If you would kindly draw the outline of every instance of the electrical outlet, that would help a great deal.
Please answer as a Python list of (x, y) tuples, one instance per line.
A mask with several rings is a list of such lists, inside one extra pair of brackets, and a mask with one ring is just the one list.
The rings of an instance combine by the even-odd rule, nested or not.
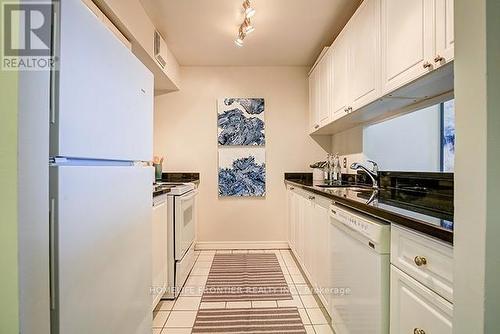
[(343, 167), (346, 168), (347, 168), (347, 159), (345, 156), (343, 159)]

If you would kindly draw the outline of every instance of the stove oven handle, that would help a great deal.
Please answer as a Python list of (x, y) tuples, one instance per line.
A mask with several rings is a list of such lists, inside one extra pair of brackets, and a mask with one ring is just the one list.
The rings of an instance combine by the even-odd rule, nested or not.
[(186, 201), (191, 199), (197, 195), (198, 194), (198, 190), (194, 190), (194, 191), (187, 194), (185, 195), (187, 196), (180, 196), (181, 201)]

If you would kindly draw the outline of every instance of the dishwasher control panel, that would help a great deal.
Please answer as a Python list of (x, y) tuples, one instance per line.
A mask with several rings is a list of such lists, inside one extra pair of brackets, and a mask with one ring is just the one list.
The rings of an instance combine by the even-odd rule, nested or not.
[(349, 210), (334, 204), (330, 206), (330, 216), (332, 218), (369, 239), (373, 242), (377, 244), (384, 242), (390, 238), (390, 225), (373, 218), (364, 216), (364, 215), (354, 212), (354, 210)]

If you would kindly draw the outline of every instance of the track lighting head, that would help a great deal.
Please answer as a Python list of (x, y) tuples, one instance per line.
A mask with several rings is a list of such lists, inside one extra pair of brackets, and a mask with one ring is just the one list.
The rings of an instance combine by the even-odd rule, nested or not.
[(249, 34), (255, 30), (254, 26), (251, 23), (250, 19), (246, 18), (243, 24), (243, 30), (245, 34)]
[(245, 11), (245, 16), (246, 18), (250, 18), (254, 16), (256, 12), (257, 11), (253, 8), (252, 8), (249, 0), (247, 0), (243, 2), (243, 7)]
[(246, 33), (244, 31), (242, 27), (240, 27), (240, 30), (237, 39), (235, 40), (235, 44), (240, 47), (242, 47), (244, 44), (244, 38), (246, 37)]
[(243, 38), (242, 40), (239, 36), (235, 41), (235, 44), (240, 47), (244, 46), (244, 43)]
[(254, 16), (255, 12), (255, 9), (251, 7), (251, 5), (250, 0), (244, 0), (243, 4), (242, 4), (244, 11), (245, 16), (244, 20), (240, 26), (237, 39), (235, 40), (235, 44), (241, 48), (244, 44), (244, 38), (255, 30), (255, 28), (251, 23), (250, 18)]

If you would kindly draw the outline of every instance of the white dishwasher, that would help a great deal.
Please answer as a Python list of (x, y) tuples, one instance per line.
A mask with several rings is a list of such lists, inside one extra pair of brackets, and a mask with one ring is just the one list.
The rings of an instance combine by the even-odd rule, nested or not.
[(389, 334), (390, 266), (390, 225), (346, 207), (337, 203), (330, 205), (330, 285), (332, 289), (330, 314), (332, 318), (332, 326), (337, 334)]

